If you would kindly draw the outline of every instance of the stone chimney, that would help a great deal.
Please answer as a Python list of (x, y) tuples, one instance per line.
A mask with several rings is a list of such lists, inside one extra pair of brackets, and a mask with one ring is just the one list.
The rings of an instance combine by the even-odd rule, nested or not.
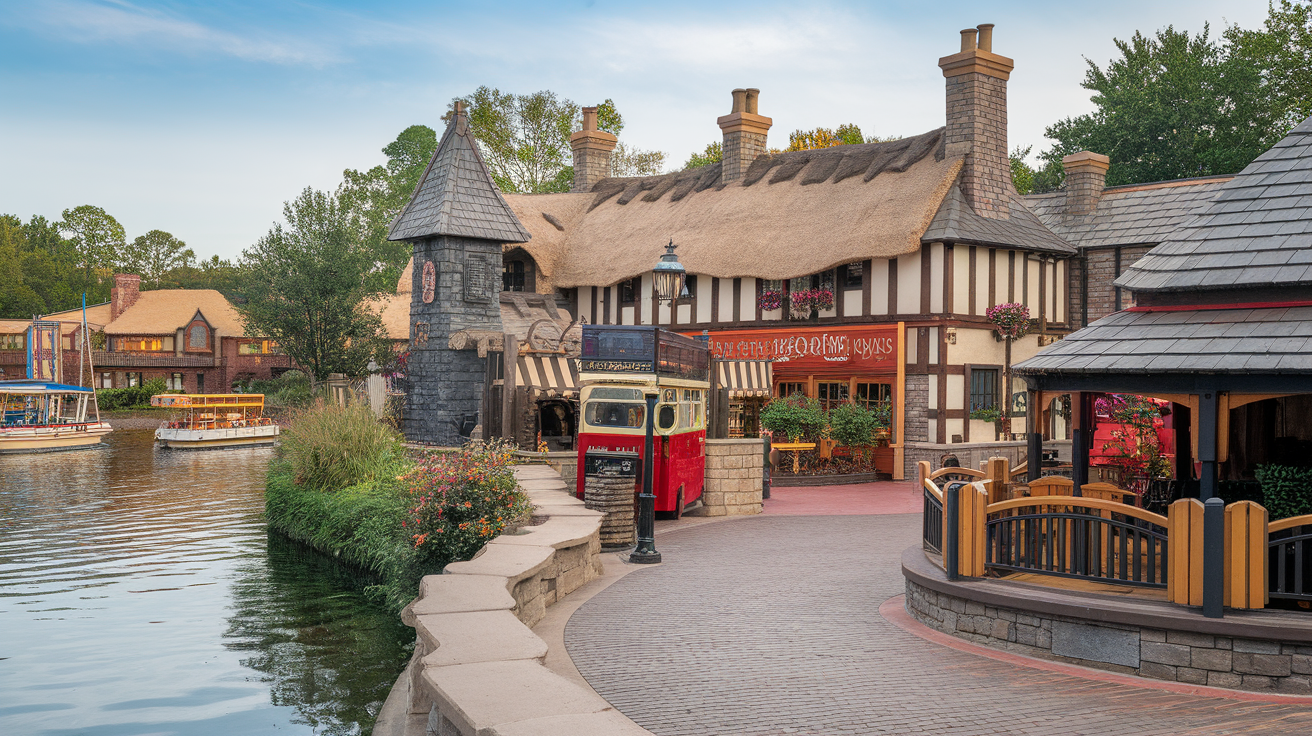
[(950, 156), (965, 155), (961, 176), (962, 189), (967, 201), (978, 215), (996, 219), (1009, 219), (1008, 192), (1012, 189), (1007, 144), (1007, 81), (1014, 66), (1014, 60), (992, 53), (993, 24), (984, 24), (961, 32), (961, 52), (939, 59), (939, 65), (946, 79), (947, 122), (946, 129), (946, 153)]
[(599, 181), (611, 175), (611, 153), (617, 144), (617, 136), (597, 129), (597, 107), (582, 107), (583, 125), (582, 130), (571, 134), (570, 141), (573, 151), (574, 173), (572, 192), (588, 192)]
[(111, 320), (116, 319), (130, 308), (138, 300), (139, 294), (140, 275), (131, 274), (115, 274), (114, 279), (114, 286), (111, 290)]
[(757, 103), (760, 89), (752, 88), (732, 90), (733, 106), (730, 114), (718, 118), (717, 122), (723, 133), (722, 181), (728, 183), (742, 178), (750, 165), (756, 158), (767, 153), (767, 133), (772, 124), (772, 119), (758, 114)]
[(1105, 186), (1106, 175), (1110, 166), (1110, 160), (1107, 156), (1086, 151), (1081, 151), (1062, 158), (1062, 163), (1065, 175), (1065, 184), (1066, 194), (1064, 214), (1068, 216), (1086, 215), (1095, 211)]

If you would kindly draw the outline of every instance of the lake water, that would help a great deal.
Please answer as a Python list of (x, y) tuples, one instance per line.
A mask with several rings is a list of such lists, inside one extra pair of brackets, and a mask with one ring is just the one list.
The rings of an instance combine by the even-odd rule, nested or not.
[(327, 558), (267, 532), (262, 518), (264, 476), (273, 450), (156, 451), (150, 430), (122, 430), (108, 435), (108, 448), (37, 455), (0, 456), (0, 734), (164, 735), (351, 734), (368, 732), (387, 692), (409, 658), (415, 632), (364, 594), (369, 582)]

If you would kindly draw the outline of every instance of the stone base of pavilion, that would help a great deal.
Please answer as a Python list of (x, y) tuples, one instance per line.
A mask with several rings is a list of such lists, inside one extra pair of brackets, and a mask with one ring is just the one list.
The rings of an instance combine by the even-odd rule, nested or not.
[(914, 546), (903, 553), (902, 568), (906, 583), (906, 608), (914, 618), (936, 630), (1001, 650), (1144, 677), (1236, 689), (1312, 695), (1312, 616), (1294, 611), (1264, 610), (1227, 610), (1224, 618), (1204, 618), (1202, 609), (1168, 603), (1165, 591), (1036, 576), (948, 579), (938, 556)]

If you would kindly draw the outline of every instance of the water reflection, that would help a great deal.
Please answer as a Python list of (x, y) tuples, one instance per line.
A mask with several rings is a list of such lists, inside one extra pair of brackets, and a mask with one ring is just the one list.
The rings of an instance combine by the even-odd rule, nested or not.
[(364, 582), (330, 561), (266, 533), (261, 516), (268, 448), (212, 452), (153, 452), (150, 431), (112, 433), (108, 449), (42, 455), (0, 456), (0, 733), (100, 734), (366, 733), (380, 702), (404, 663), (413, 631), (363, 597)]

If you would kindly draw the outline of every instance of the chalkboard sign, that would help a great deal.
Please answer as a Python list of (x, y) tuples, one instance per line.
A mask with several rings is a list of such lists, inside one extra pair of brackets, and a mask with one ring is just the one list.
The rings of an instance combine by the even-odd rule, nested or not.
[(585, 476), (606, 476), (632, 478), (637, 478), (641, 465), (641, 460), (637, 452), (591, 450), (585, 453)]

